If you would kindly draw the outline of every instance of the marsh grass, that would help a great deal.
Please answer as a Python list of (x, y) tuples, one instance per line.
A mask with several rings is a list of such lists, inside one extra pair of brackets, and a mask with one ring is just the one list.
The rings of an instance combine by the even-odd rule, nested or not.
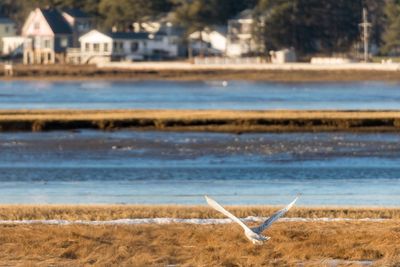
[(273, 238), (262, 246), (254, 246), (245, 239), (241, 229), (236, 224), (222, 225), (182, 225), (176, 224), (166, 225), (114, 226), (52, 226), (40, 225), (0, 226), (0, 265), (25, 266), (81, 266), (85, 265), (102, 266), (165, 266), (169, 265), (186, 266), (332, 266), (333, 261), (340, 262), (339, 266), (360, 266), (361, 261), (371, 261), (377, 266), (397, 266), (400, 262), (400, 232), (399, 221), (395, 221), (374, 223), (367, 222), (293, 223), (277, 223), (265, 233)]
[[(318, 218), (322, 217), (337, 218), (386, 218), (391, 220), (380, 222), (305, 222), (276, 223), (265, 234), (273, 238), (263, 246), (255, 247), (245, 238), (240, 227), (235, 224), (221, 225), (189, 225), (185, 224), (151, 225), (90, 226), (78, 225), (61, 226), (36, 224), (32, 225), (0, 225), (0, 266), (165, 266), (169, 265), (186, 266), (330, 266), (334, 263), (340, 266), (359, 266), (363, 261), (372, 262), (377, 266), (400, 266), (400, 209), (360, 208), (302, 208), (297, 207), (288, 212), (287, 217), (295, 217)], [(220, 214), (205, 206), (136, 206), (132, 205), (106, 206), (36, 206), (2, 205), (0, 209), (0, 220), (45, 219), (84, 220), (108, 220), (126, 218), (149, 218), (162, 217), (185, 218), (223, 218)], [(267, 216), (280, 207), (231, 207), (227, 208), (240, 217), (253, 216)]]
[[(127, 205), (79, 205), (77, 206), (69, 205), (3, 205), (0, 208), (0, 220), (49, 220), (53, 219), (68, 220), (109, 220), (129, 218), (223, 218), (223, 215), (206, 206), (179, 206)], [(340, 207), (336, 208), (315, 208), (295, 207), (285, 216), (290, 217), (313, 218), (342, 218), (359, 219), (370, 218), (393, 219), (400, 219), (400, 208), (344, 208)], [(232, 206), (227, 208), (239, 217), (256, 216), (263, 217), (267, 217), (282, 207), (262, 206)]]
[(302, 110), (248, 111), (214, 110), (87, 110), (83, 111), (77, 110), (2, 110), (0, 114), (0, 131), (35, 131), (89, 129), (110, 130), (128, 128), (145, 130), (176, 131), (231, 132), (235, 133), (244, 132), (288, 132), (311, 131), (366, 131), (370, 132), (387, 131), (398, 131), (400, 123), (400, 113), (395, 111), (312, 111)]
[(143, 68), (140, 64), (134, 69), (97, 68), (95, 65), (42, 65), (30, 65), (16, 64), (14, 67), (14, 77), (8, 77), (4, 76), (0, 78), (7, 80), (54, 80), (58, 81), (63, 80), (113, 80), (117, 79), (142, 80), (169, 80), (178, 81), (233, 80), (267, 81), (284, 82), (319, 82), (324, 81), (328, 82), (345, 81), (399, 81), (400, 77), (396, 71), (383, 71), (353, 70), (349, 71), (341, 70), (273, 70), (237, 69), (233, 70), (209, 67), (205, 68), (203, 67), (184, 70), (180, 69), (174, 69), (173, 64), (165, 69), (147, 68)]

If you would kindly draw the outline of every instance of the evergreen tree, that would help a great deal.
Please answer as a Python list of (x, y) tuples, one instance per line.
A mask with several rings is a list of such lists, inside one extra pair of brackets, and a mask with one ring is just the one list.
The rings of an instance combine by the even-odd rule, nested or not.
[(368, 12), (368, 19), (371, 24), (370, 35), (370, 42), (378, 46), (382, 44), (383, 40), (382, 40), (385, 29), (387, 24), (385, 10), (387, 5), (391, 1), (383, 0), (363, 0), (363, 7), (367, 8)]
[(133, 22), (141, 22), (149, 20), (158, 15), (168, 11), (171, 5), (168, 0), (137, 0), (133, 1), (125, 0), (101, 0), (98, 9), (100, 14), (104, 19), (104, 26), (108, 28), (115, 27), (119, 30), (127, 30), (131, 26)]
[(228, 0), (194, 0), (190, 1), (186, 0), (173, 0), (174, 7), (173, 11), (176, 22), (185, 27), (188, 33), (200, 30), (202, 30), (207, 27), (211, 27), (215, 25), (226, 25), (228, 20), (247, 8), (254, 8), (256, 1), (254, 0), (234, 0), (236, 1)]
[(304, 54), (320, 52), (325, 53), (329, 53), (347, 51), (352, 44), (356, 41), (359, 36), (359, 26), (361, 11), (362, 10), (360, 1), (334, 0), (261, 0), (256, 9), (255, 15), (264, 21), (263, 32), (263, 39), (267, 51), (279, 49), (286, 47), (294, 47), (299, 53)]
[(392, 0), (387, 3), (385, 8), (385, 12), (387, 19), (387, 25), (386, 30), (383, 36), (384, 45), (382, 49), (383, 52), (389, 54), (393, 53), (394, 54), (399, 54), (400, 50), (400, 0)]
[(369, 20), (372, 24), (370, 35), (371, 43), (379, 45), (383, 42), (382, 51), (387, 53), (400, 51), (400, 0), (233, 0), (91, 0), (0, 0), (0, 12), (4, 15), (9, 16), (21, 26), (31, 10), (37, 7), (51, 6), (56, 8), (71, 7), (79, 8), (92, 15), (103, 29), (108, 30), (115, 26), (120, 30), (127, 30), (133, 22), (144, 22), (166, 13), (172, 12), (177, 23), (186, 28), (188, 33), (217, 25), (227, 25), (227, 21), (243, 10), (248, 8), (253, 9), (256, 20), (254, 27), (254, 37), (263, 43), (266, 51), (280, 49), (286, 47), (295, 47), (300, 54), (346, 52), (356, 43), (360, 41), (360, 24), (363, 6), (368, 9)]

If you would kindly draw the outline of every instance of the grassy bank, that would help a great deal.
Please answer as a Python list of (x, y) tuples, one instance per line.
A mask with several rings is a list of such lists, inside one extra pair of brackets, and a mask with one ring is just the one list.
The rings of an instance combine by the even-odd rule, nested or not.
[(364, 263), (380, 266), (397, 266), (400, 262), (400, 246), (398, 242), (400, 236), (399, 221), (372, 223), (368, 222), (312, 223), (276, 223), (265, 233), (273, 238), (262, 246), (255, 247), (245, 238), (240, 227), (234, 224), (226, 225), (210, 225), (204, 226), (171, 224), (173, 225), (108, 226), (48, 226), (44, 225), (0, 226), (0, 265), (5, 266), (132, 266), (360, 266)]
[(90, 129), (109, 130), (128, 128), (143, 130), (172, 131), (202, 131), (239, 133), (244, 132), (297, 132), (330, 131), (398, 131), (400, 127), (400, 112), (394, 111), (261, 111), (200, 110), (199, 110), (5, 110), (0, 112), (0, 131), (37, 131), (60, 130)]
[[(265, 245), (255, 247), (245, 238), (240, 227), (235, 224), (221, 225), (193, 225), (181, 224), (159, 225), (123, 225), (95, 226), (73, 225), (66, 226), (44, 225), (0, 225), (0, 266), (81, 266), (85, 265), (104, 266), (116, 265), (121, 266), (275, 266), (358, 266), (371, 263), (375, 266), (397, 266), (400, 262), (400, 246), (398, 242), (400, 235), (400, 209), (370, 208), (302, 208), (296, 207), (287, 214), (288, 217), (297, 217), (314, 218), (318, 217), (341, 218), (386, 218), (391, 220), (380, 222), (277, 222), (265, 234), (273, 238)], [(42, 219), (91, 220), (105, 220), (127, 218), (171, 217), (180, 218), (223, 218), (219, 213), (205, 206), (190, 207), (185, 206), (20, 206), (2, 205), (0, 209), (0, 220)], [(227, 207), (240, 217), (252, 215), (265, 216), (278, 209), (277, 207), (262, 207)]]
[(4, 80), (102, 80), (119, 79), (140, 80), (167, 80), (184, 81), (207, 80), (239, 80), (262, 81), (289, 82), (311, 82), (328, 81), (332, 82), (341, 81), (400, 81), (400, 73), (396, 71), (351, 70), (285, 70), (229, 69), (225, 70), (211, 67), (204, 69), (181, 69), (167, 68), (163, 69), (139, 68), (131, 69), (99, 68), (93, 65), (50, 65), (46, 66), (18, 65), (14, 65), (14, 77), (0, 76)]

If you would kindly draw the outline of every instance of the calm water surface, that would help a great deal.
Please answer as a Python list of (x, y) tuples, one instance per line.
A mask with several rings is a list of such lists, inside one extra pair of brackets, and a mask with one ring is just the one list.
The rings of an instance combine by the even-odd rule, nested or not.
[(14, 81), (12, 82), (0, 82), (0, 109), (16, 109), (64, 108), (87, 109), (122, 109), (129, 108), (152, 109), (233, 109), (246, 110), (261, 109), (265, 110), (274, 109), (400, 109), (400, 83), (373, 82), (335, 83), (279, 83), (257, 82), (231, 81), (225, 87), (222, 81), (196, 82), (148, 81), (137, 82), (127, 81), (109, 82), (105, 81), (61, 82), (51, 82), (33, 81), (29, 82)]
[[(77, 132), (21, 133), (0, 133), (0, 203), (122, 203), (157, 204), (162, 203), (203, 204), (202, 195), (209, 194), (228, 204), (285, 204), (298, 193), (304, 193), (299, 205), (329, 205), (400, 206), (400, 134), (345, 134), (331, 133), (309, 134), (251, 134), (241, 135), (202, 133), (148, 133), (128, 131), (112, 132), (81, 131)], [(229, 81), (226, 87), (221, 81), (199, 82), (156, 82), (152, 81), (134, 82), (86, 82), (0, 82), (0, 109), (57, 108), (100, 109), (138, 108), (149, 109), (328, 109), (400, 109), (400, 84), (379, 82), (339, 83), (276, 83)]]
[(125, 131), (113, 132), (82, 131), (77, 132), (19, 133), (0, 133), (0, 203), (132, 203), (145, 204), (173, 203), (184, 204), (203, 204), (202, 194), (213, 195), (225, 204), (280, 204), (288, 202), (298, 192), (304, 193), (299, 205), (325, 205), (400, 206), (400, 134), (353, 134), (331, 133), (309, 134), (247, 134), (243, 135), (204, 133), (166, 133)]

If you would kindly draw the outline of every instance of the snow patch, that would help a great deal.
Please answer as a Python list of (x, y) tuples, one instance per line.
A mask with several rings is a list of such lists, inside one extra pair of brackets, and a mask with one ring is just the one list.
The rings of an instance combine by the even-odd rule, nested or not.
[[(193, 224), (198, 225), (221, 224), (228, 224), (233, 222), (229, 219), (217, 219), (213, 218), (205, 219), (194, 218), (192, 219), (170, 218), (141, 218), (139, 219), (123, 219), (100, 221), (78, 220), (73, 221), (67, 220), (0, 220), (0, 225), (26, 225), (33, 224), (56, 225), (129, 225), (152, 224)], [(377, 219), (367, 218), (361, 219), (339, 218), (282, 218), (277, 221), (280, 222), (381, 222), (388, 221), (388, 219)], [(242, 219), (245, 222), (263, 222), (268, 218), (250, 216)]]

